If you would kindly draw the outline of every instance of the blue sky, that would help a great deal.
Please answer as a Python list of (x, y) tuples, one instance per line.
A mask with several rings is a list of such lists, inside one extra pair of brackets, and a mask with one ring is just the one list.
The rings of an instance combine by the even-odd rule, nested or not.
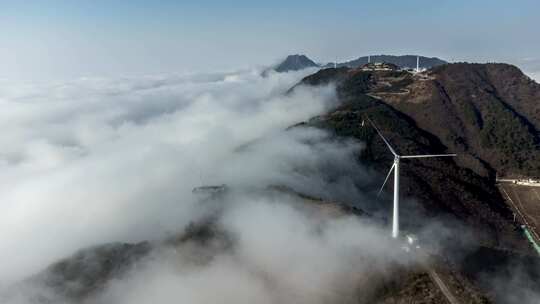
[(239, 1), (141, 1), (68, 0), (16, 1), (0, 0), (0, 78), (64, 78), (88, 76), (112, 76), (243, 68), (258, 64), (269, 64), (290, 53), (304, 53), (319, 61), (343, 60), (369, 54), (420, 54), (439, 57), (450, 60), (485, 61), (503, 61), (517, 64), (526, 70), (540, 70), (540, 0), (501, 1), (496, 0), (410, 1)]

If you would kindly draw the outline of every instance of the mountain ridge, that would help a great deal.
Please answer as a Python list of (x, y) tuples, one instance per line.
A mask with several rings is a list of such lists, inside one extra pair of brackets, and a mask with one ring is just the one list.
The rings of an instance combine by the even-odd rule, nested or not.
[[(419, 208), (406, 199), (415, 198), (425, 212), (421, 217), (450, 220), (452, 230), (449, 237), (455, 241), (456, 247), (443, 250), (444, 259), (450, 260), (454, 271), (466, 276), (497, 304), (506, 291), (492, 290), (488, 279), (498, 271), (509, 275), (508, 268), (527, 267), (532, 270), (536, 269), (529, 260), (537, 258), (520, 231), (520, 227), (512, 217), (513, 212), (506, 203), (496, 185), (496, 174), (540, 176), (540, 150), (537, 125), (540, 87), (517, 68), (507, 64), (476, 64), (460, 63), (442, 65), (421, 73), (410, 73), (406, 71), (364, 71), (360, 69), (344, 67), (323, 69), (303, 79), (293, 90), (300, 85), (314, 86), (334, 84), (339, 106), (325, 114), (312, 119), (306, 124), (327, 130), (339, 137), (356, 139), (365, 143), (367, 148), (358, 156), (362, 163), (380, 174), (381, 185), (393, 159), (384, 143), (366, 121), (368, 117), (373, 120), (398, 152), (404, 154), (459, 153), (455, 159), (429, 159), (408, 162), (401, 167), (401, 194), (404, 198), (400, 208), (402, 228), (408, 231), (414, 230), (415, 223), (407, 220), (409, 212)], [(472, 230), (473, 244), (459, 244), (464, 237), (461, 226)], [(534, 273), (528, 280), (536, 280), (538, 274)], [(505, 145), (510, 140), (514, 145), (510, 148)], [(511, 148), (517, 143), (521, 151)], [(471, 260), (477, 263), (471, 271)]]
[[(444, 65), (449, 62), (436, 57), (429, 57), (418, 55), (386, 55), (382, 54), (378, 55), (362, 56), (356, 59), (355, 59), (340, 63), (337, 63), (337, 67), (343, 67), (356, 68), (368, 63), (369, 62), (380, 62), (391, 63), (396, 65), (401, 68), (416, 68), (417, 58), (419, 58), (419, 67), (422, 68), (429, 69), (436, 66)], [(332, 63), (328, 63), (323, 67), (332, 67), (335, 65)]]
[(368, 63), (369, 61), (374, 62), (382, 62), (394, 64), (401, 68), (408, 69), (416, 68), (417, 58), (420, 58), (419, 67), (421, 68), (428, 69), (448, 63), (447, 61), (434, 57), (429, 57), (418, 55), (378, 55), (362, 56), (349, 61), (323, 64), (316, 63), (307, 56), (302, 54), (288, 55), (283, 61), (276, 65), (273, 69), (277, 72), (285, 72), (302, 70), (302, 69), (314, 67), (324, 68), (343, 67), (356, 68)]

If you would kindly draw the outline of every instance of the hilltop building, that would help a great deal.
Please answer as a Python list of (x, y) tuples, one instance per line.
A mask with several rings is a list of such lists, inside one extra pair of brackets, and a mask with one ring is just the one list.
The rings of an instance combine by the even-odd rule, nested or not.
[(376, 62), (374, 63), (368, 63), (363, 65), (360, 69), (363, 71), (396, 71), (401, 69), (396, 65), (391, 63), (381, 62)]

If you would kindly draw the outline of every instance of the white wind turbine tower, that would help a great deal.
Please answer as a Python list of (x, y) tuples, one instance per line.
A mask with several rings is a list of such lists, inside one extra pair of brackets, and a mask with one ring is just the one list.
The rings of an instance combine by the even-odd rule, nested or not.
[(399, 235), (399, 171), (400, 159), (420, 158), (441, 157), (452, 157), (457, 155), (455, 154), (444, 154), (422, 155), (405, 155), (405, 156), (397, 154), (397, 153), (386, 139), (372, 121), (368, 117), (368, 120), (383, 140), (391, 152), (394, 156), (394, 162), (388, 173), (382, 186), (380, 189), (378, 194), (381, 193), (393, 169), (394, 171), (394, 185), (393, 208), (392, 233), (392, 238), (397, 238)]

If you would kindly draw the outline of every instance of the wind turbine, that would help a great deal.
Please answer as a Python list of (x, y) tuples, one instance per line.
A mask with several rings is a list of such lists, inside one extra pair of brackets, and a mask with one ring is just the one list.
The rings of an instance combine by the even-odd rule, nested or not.
[(376, 126), (371, 120), (372, 119), (367, 118), (367, 119), (377, 132), (380, 137), (382, 138), (386, 145), (394, 156), (394, 160), (393, 164), (388, 173), (382, 186), (379, 191), (378, 196), (381, 193), (393, 170), (394, 170), (394, 185), (393, 208), (392, 233), (392, 238), (397, 238), (399, 235), (399, 168), (401, 159), (421, 158), (444, 157), (453, 157), (457, 154), (443, 154), (421, 155), (399, 155), (393, 148), (388, 141), (382, 134)]

